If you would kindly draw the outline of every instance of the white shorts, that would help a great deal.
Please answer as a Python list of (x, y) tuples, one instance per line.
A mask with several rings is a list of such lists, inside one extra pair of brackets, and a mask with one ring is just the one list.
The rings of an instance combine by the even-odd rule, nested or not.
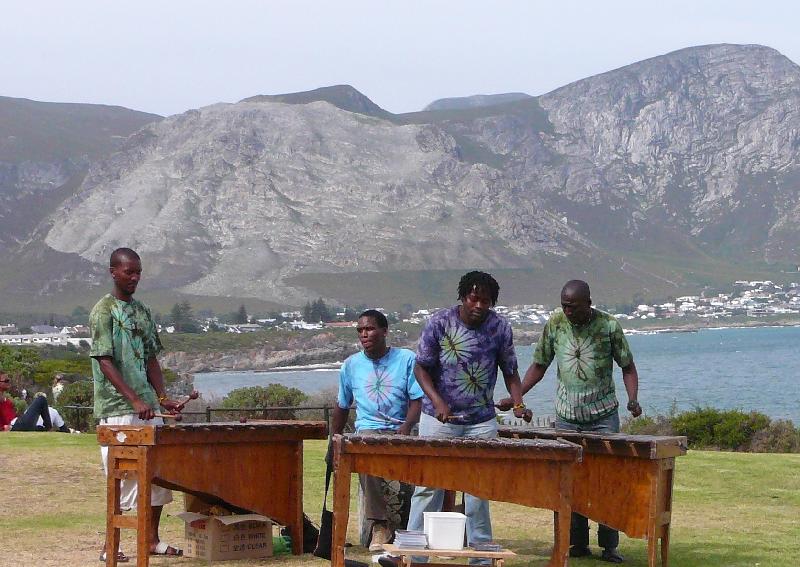
[[(138, 493), (138, 485), (136, 480), (128, 480), (122, 479), (120, 487), (120, 505), (122, 510), (128, 510), (135, 509)], [(159, 425), (163, 424), (163, 419), (159, 417), (151, 420), (140, 420), (136, 414), (128, 414), (130, 415), (112, 416), (101, 419), (99, 425)], [(151, 487), (151, 506), (162, 506), (173, 501), (172, 491), (154, 484)], [(105, 474), (108, 474), (108, 446), (101, 446), (101, 454)]]

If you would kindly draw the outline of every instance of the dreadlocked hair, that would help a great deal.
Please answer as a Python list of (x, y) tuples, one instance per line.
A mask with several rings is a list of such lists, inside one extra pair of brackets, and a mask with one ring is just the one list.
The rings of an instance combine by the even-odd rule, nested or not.
[(460, 279), (458, 287), (458, 299), (462, 300), (468, 296), (473, 290), (481, 290), (489, 293), (492, 300), (492, 304), (496, 306), (499, 295), (499, 284), (490, 274), (479, 271), (473, 271), (466, 274)]

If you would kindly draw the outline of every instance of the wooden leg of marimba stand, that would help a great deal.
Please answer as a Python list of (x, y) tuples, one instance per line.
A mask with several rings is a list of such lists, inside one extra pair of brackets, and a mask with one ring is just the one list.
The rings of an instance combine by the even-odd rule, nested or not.
[(650, 507), (648, 513), (647, 543), (648, 545), (648, 567), (657, 567), (658, 537), (659, 533), (658, 516), (658, 462), (653, 464), (654, 470), (651, 474), (650, 483)]
[(149, 563), (151, 521), (152, 516), (151, 493), (151, 479), (149, 470), (148, 453), (148, 447), (138, 447), (137, 478), (138, 487), (137, 504), (137, 567), (148, 567)]
[(558, 510), (554, 511), (554, 545), (550, 563), (551, 567), (567, 567), (568, 563), (571, 511), (571, 505), (573, 486), (572, 467), (574, 466), (570, 463), (569, 465), (563, 464), (559, 466), (560, 491), (559, 498), (559, 506)]
[(290, 531), (292, 539), (292, 554), (299, 555), (303, 553), (303, 486), (302, 482), (303, 466), (303, 448), (302, 441), (294, 444), (294, 464), (293, 475), (290, 481), (290, 494), (294, 495), (293, 509), (294, 525), (290, 527)]
[(341, 455), (335, 468), (333, 509), (332, 562), (331, 567), (344, 567), (344, 549), (349, 516), (351, 471), (352, 471), (351, 456), (347, 455)]
[(674, 457), (662, 460), (662, 475), (660, 479), (660, 490), (664, 495), (664, 513), (667, 517), (665, 522), (661, 527), (661, 563), (662, 567), (667, 567), (668, 563), (672, 502), (674, 475)]
[(658, 538), (654, 533), (648, 534), (648, 567), (657, 567), (658, 555), (657, 553), (658, 549)]
[(661, 546), (661, 567), (668, 567), (669, 541), (669, 534), (670, 528), (669, 524), (662, 527)]
[(109, 447), (107, 463), (107, 502), (105, 551), (106, 555), (106, 567), (117, 567), (117, 550), (119, 549), (120, 537), (120, 528), (116, 526), (114, 521), (117, 516), (121, 515), (120, 502), (120, 479), (117, 474), (118, 466), (115, 447)]

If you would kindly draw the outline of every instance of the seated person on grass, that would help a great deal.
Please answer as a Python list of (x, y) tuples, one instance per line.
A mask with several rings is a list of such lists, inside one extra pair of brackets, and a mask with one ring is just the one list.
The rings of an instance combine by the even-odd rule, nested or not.
[(9, 375), (1, 370), (0, 371), (0, 432), (5, 431), (9, 431), (11, 428), (11, 421), (16, 418), (16, 411), (12, 400), (7, 395), (11, 388), (11, 379)]
[(49, 431), (54, 430), (65, 433), (70, 433), (70, 429), (66, 425), (63, 419), (56, 409), (48, 407), (46, 394), (39, 392), (21, 417), (16, 417), (10, 421), (11, 431)]

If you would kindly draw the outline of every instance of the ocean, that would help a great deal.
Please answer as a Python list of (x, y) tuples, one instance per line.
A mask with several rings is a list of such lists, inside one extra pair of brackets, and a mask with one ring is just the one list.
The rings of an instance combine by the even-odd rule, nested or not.
[[(680, 411), (699, 406), (762, 412), (774, 419), (789, 419), (800, 426), (800, 327), (760, 327), (756, 328), (705, 329), (695, 332), (686, 332), (627, 335), (640, 376), (639, 399), (646, 415), (667, 414), (673, 406)], [(199, 373), (195, 375), (195, 387), (205, 398), (218, 401), (234, 388), (277, 383), (312, 394), (327, 389), (336, 390), (338, 377), (338, 370), (298, 370), (277, 372), (229, 372)], [(539, 416), (552, 415), (556, 386), (555, 363), (542, 381), (525, 396), (525, 402)], [(522, 374), (532, 362), (533, 346), (517, 345), (517, 353)], [(618, 396), (623, 406), (627, 400), (619, 369), (615, 373)], [(500, 375), (495, 393), (496, 400), (508, 395)]]

